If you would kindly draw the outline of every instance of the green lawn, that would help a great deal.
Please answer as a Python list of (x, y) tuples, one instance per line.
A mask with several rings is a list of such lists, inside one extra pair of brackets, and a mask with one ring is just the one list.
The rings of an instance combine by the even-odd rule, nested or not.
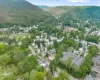
[(31, 34), (27, 33), (23, 33), (25, 34), (16, 35), (15, 37), (17, 41), (19, 41), (25, 37), (27, 37)]
[(0, 80), (2, 80), (6, 77), (5, 76), (1, 76), (0, 74)]
[(3, 67), (0, 66), (0, 73), (1, 75), (4, 71), (3, 72)]

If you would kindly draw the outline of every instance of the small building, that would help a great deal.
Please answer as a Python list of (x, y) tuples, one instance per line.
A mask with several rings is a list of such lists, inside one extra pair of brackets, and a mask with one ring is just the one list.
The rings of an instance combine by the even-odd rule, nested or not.
[(18, 46), (21, 46), (22, 45), (22, 41), (20, 41), (19, 43), (18, 41)]

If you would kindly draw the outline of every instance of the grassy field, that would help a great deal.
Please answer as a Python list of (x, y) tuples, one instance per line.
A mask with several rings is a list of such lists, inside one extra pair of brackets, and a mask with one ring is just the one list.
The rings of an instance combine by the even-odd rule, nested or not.
[(16, 40), (19, 41), (24, 38), (28, 37), (30, 34), (28, 33), (23, 33), (25, 34), (15, 35)]

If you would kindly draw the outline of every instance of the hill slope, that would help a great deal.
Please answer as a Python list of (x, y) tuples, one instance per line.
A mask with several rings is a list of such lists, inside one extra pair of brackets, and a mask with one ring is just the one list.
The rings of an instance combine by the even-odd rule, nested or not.
[[(100, 22), (100, 13), (99, 15), (100, 11), (100, 7), (94, 6), (61, 6), (57, 7), (52, 7), (44, 10), (50, 13), (59, 18), (59, 20), (65, 24), (68, 22), (70, 22), (70, 23), (74, 21), (74, 22), (78, 20), (79, 23), (79, 20), (84, 20), (84, 21), (88, 20), (97, 21), (99, 20)], [(73, 21), (70, 21), (71, 20)]]
[(76, 15), (81, 16), (79, 15), (84, 16), (82, 15), (93, 17), (93, 18), (96, 17), (97, 19), (97, 15), (99, 18), (100, 8), (100, 7), (94, 6), (60, 6), (56, 7), (51, 7), (44, 10), (52, 14), (55, 14), (61, 16), (65, 14), (69, 14), (73, 16)]
[(13, 24), (27, 26), (34, 24), (36, 24), (40, 22), (46, 21), (46, 20), (50, 15), (47, 14), (42, 10), (36, 6), (31, 4), (31, 3), (28, 2), (24, 0), (0, 0), (0, 22), (1, 26), (3, 26), (7, 24), (8, 26), (8, 24), (12, 25), (10, 24), (15, 25)]

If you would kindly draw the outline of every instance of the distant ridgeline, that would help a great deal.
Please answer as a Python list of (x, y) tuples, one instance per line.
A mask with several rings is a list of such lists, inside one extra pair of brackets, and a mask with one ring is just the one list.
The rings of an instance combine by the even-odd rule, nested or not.
[[(38, 6), (38, 7), (30, 3), (25, 0), (0, 0), (0, 27), (12, 27), (14, 25), (25, 26), (29, 27), (28, 26), (38, 25), (36, 24), (41, 25), (39, 24), (43, 25), (48, 26), (46, 25), (50, 26), (58, 24), (62, 24), (63, 26), (67, 26), (76, 27), (76, 28), (80, 26), (81, 27), (85, 27), (98, 26), (99, 28), (100, 24), (100, 7), (94, 6), (67, 6), (51, 7), (47, 8), (47, 6)], [(46, 11), (43, 11), (42, 9), (45, 8), (44, 10)], [(54, 15), (51, 15), (52, 14)]]
[(39, 8), (44, 10), (45, 9), (49, 7), (50, 6), (41, 5), (37, 5)]
[[(78, 25), (74, 23), (83, 23), (84, 20), (86, 24), (87, 23), (88, 23), (89, 20), (90, 24), (92, 23), (93, 25), (95, 22), (96, 25), (100, 25), (100, 13), (99, 15), (100, 11), (100, 7), (96, 6), (60, 6), (56, 7), (51, 7), (44, 10), (52, 14), (56, 17), (57, 17), (59, 21), (64, 25), (62, 26), (76, 26)], [(90, 26), (89, 24), (88, 26)]]
[(31, 25), (40, 23), (43, 24), (48, 23), (52, 23), (53, 25), (55, 18), (53, 16), (45, 12), (36, 6), (31, 4), (31, 3), (28, 2), (24, 0), (0, 0), (0, 27), (10, 27), (14, 25), (27, 26), (33, 26)]

